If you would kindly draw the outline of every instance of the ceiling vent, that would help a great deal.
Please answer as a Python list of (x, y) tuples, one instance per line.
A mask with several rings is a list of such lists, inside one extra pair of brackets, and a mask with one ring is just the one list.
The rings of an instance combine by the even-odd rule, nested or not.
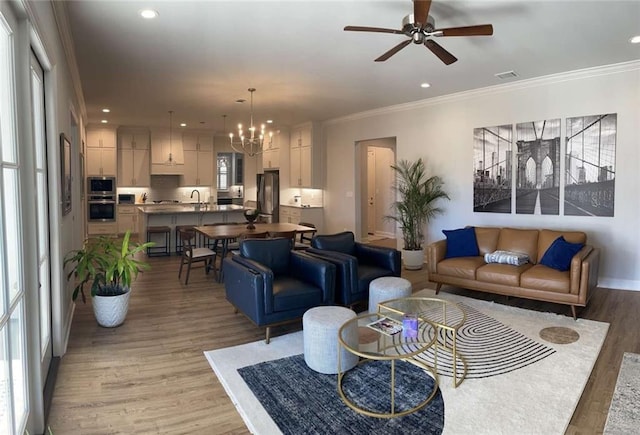
[(507, 72), (503, 72), (495, 74), (495, 78), (496, 77), (500, 79), (507, 79), (514, 78), (518, 77), (518, 74), (514, 71), (505, 71)]

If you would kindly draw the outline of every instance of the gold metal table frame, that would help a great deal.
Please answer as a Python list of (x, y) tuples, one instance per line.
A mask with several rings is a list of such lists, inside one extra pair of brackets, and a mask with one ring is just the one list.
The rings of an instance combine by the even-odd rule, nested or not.
[[(401, 332), (388, 336), (380, 332), (376, 341), (365, 345), (358, 344), (356, 347), (345, 341), (343, 333), (353, 326), (353, 322), (358, 327), (366, 327), (367, 324), (386, 316), (379, 313), (361, 315), (346, 322), (340, 329), (338, 335), (338, 375), (337, 390), (344, 403), (356, 412), (372, 417), (385, 418), (401, 417), (420, 410), (432, 400), (437, 392), (439, 383), (437, 373), (435, 369), (414, 358), (416, 356), (433, 346), (437, 340), (436, 327), (432, 322), (419, 318), (419, 333), (417, 338), (405, 338)], [(343, 381), (352, 371), (342, 371), (341, 348), (353, 354), (358, 355), (361, 359), (357, 366), (350, 370), (357, 370), (362, 365), (374, 361), (389, 361), (391, 374), (390, 385), (390, 412), (376, 412), (359, 406), (344, 393)], [(395, 362), (399, 360), (410, 362), (427, 371), (434, 379), (433, 390), (426, 393), (426, 398), (413, 407), (400, 412), (396, 412), (395, 399)], [(431, 335), (432, 339), (424, 340), (422, 339)], [(433, 330), (432, 334), (428, 333), (429, 328)]]
[[(466, 312), (456, 303), (437, 298), (419, 297), (405, 297), (381, 302), (378, 306), (378, 314), (384, 316), (391, 314), (402, 317), (406, 314), (415, 314), (422, 321), (431, 323), (434, 327), (434, 369), (437, 374), (438, 356), (438, 350), (449, 352), (452, 356), (452, 362), (453, 385), (456, 389), (466, 378), (468, 368), (466, 360), (458, 351), (457, 344), (457, 335), (458, 331), (466, 321)], [(458, 360), (462, 365), (462, 373), (458, 377)], [(445, 331), (442, 335), (444, 343), (440, 344), (438, 340), (441, 331)], [(451, 346), (448, 346), (447, 331), (451, 333)]]

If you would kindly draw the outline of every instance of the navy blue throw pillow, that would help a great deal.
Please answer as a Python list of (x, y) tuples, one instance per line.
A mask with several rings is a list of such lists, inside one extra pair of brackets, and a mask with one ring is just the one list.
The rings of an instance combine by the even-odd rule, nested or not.
[(479, 256), (479, 251), (474, 227), (471, 227), (453, 230), (442, 230), (447, 239), (447, 250), (444, 258)]
[(546, 251), (541, 259), (540, 264), (561, 271), (565, 271), (569, 270), (573, 256), (581, 250), (585, 245), (581, 243), (574, 244), (566, 241), (562, 235), (554, 241)]

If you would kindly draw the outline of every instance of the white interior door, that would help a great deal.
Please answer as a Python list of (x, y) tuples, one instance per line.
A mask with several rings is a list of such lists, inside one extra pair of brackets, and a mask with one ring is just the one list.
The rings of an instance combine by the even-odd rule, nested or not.
[(32, 128), (33, 132), (36, 170), (36, 180), (37, 242), (38, 251), (39, 317), (40, 328), (39, 332), (41, 371), (41, 381), (44, 386), (48, 372), (52, 357), (51, 318), (51, 289), (49, 243), (49, 225), (48, 198), (46, 194), (48, 190), (45, 120), (44, 91), (44, 76), (43, 69), (32, 52), (30, 65), (31, 77), (32, 113)]
[(374, 236), (376, 229), (376, 222), (377, 218), (376, 211), (376, 155), (374, 151), (368, 148), (367, 155), (367, 205), (367, 233)]

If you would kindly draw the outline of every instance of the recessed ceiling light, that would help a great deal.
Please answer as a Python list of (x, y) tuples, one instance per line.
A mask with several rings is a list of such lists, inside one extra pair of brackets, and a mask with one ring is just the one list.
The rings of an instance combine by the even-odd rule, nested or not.
[(630, 38), (630, 42), (635, 44), (640, 43), (640, 35), (637, 35)]
[(272, 124), (273, 122), (273, 120), (269, 119), (266, 121), (268, 124)]
[(110, 113), (110, 109), (106, 108), (103, 108), (102, 111), (104, 113)]
[(153, 19), (157, 17), (159, 15), (157, 11), (150, 9), (144, 9), (139, 12), (142, 17), (146, 19)]
[(426, 83), (422, 83), (420, 86), (423, 88), (429, 88), (431, 85), (430, 84), (425, 82)]
[(181, 127), (185, 127), (188, 125), (185, 123), (181, 123), (180, 125)]
[(103, 119), (102, 121), (101, 119), (101, 123), (105, 124), (108, 123), (108, 120)]

